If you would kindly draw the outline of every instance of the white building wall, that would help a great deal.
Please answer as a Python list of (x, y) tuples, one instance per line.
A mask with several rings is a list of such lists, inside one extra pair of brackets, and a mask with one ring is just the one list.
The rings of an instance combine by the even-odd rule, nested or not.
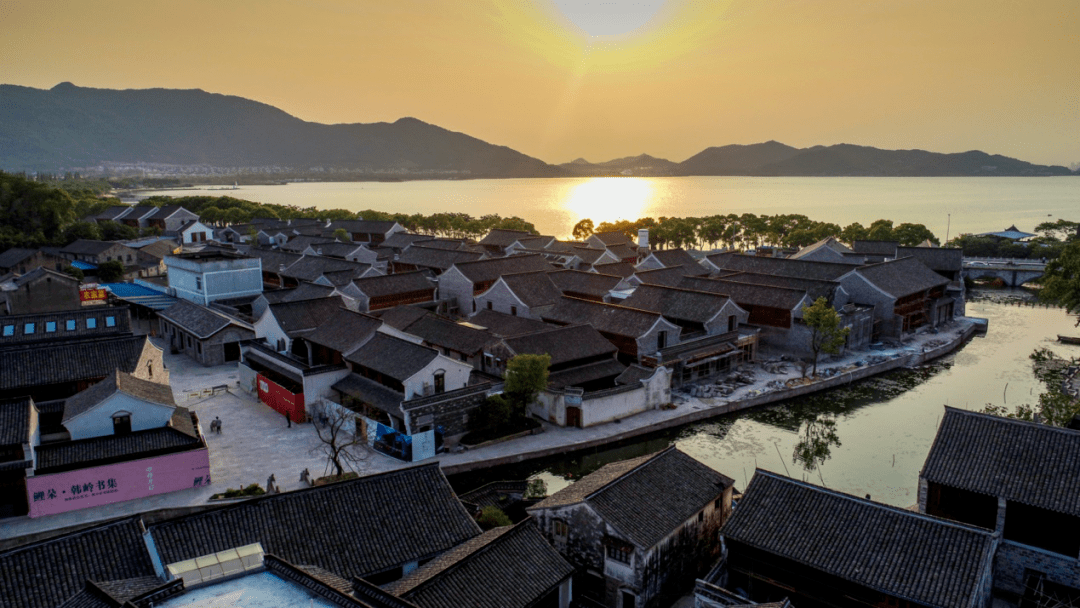
[[(291, 349), (291, 340), (280, 326), (273, 314), (268, 309), (253, 325), (256, 338), (263, 339), (274, 349), (280, 352)], [(283, 341), (284, 349), (279, 348), (279, 341)]]
[(439, 298), (453, 301), (459, 309), (459, 314), (467, 317), (473, 313), (473, 282), (466, 277), (455, 267), (451, 267), (437, 278)]
[(64, 425), (73, 440), (114, 435), (114, 431), (112, 414), (123, 411), (131, 413), (131, 431), (139, 431), (162, 427), (167, 425), (174, 411), (174, 407), (142, 401), (124, 393), (119, 392), (99, 403), (90, 410), (69, 421)]
[(404, 383), (406, 401), (417, 396), (424, 396), (424, 382), (433, 390), (435, 385), (434, 378), (437, 371), (444, 371), (445, 391), (458, 390), (467, 386), (472, 367), (465, 363), (451, 359), (440, 354), (421, 370), (409, 378)]

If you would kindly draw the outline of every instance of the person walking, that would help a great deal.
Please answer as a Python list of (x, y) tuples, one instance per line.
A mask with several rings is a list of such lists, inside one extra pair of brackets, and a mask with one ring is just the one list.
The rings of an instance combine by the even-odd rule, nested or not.
[(287, 428), (291, 428), (291, 417), (288, 411), (287, 412), (286, 410), (285, 415), (287, 422)]

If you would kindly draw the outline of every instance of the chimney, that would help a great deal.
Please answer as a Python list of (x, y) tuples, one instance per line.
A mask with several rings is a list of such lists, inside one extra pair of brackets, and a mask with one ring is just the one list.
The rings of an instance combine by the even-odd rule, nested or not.
[(638, 248), (647, 250), (649, 246), (648, 239), (649, 241), (649, 233), (648, 229), (638, 229)]

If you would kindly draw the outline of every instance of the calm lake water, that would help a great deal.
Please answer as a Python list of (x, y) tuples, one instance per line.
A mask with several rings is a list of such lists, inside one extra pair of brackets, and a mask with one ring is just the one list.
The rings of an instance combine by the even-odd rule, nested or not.
[(243, 186), (236, 190), (222, 190), (218, 187), (153, 192), (172, 195), (207, 194), (228, 195), (258, 202), (312, 207), (411, 213), (464, 212), (476, 217), (488, 214), (516, 215), (533, 223), (541, 233), (566, 237), (579, 219), (590, 218), (596, 223), (621, 219), (700, 216), (734, 213), (776, 214), (797, 213), (843, 226), (856, 221), (866, 225), (878, 219), (925, 224), (941, 239), (959, 234), (1001, 230), (1013, 224), (1029, 233), (1039, 222), (1062, 217), (1075, 219), (1080, 205), (1080, 177), (1017, 178), (900, 178), (692, 177), (646, 178), (621, 177), (617, 178), (591, 178), (329, 183), (295, 183), (277, 186)]
[[(540, 475), (552, 493), (608, 462), (654, 452), (675, 443), (683, 450), (736, 480), (736, 488), (744, 489), (756, 466), (860, 496), (870, 494), (875, 500), (902, 507), (916, 504), (918, 473), (924, 463), (946, 405), (966, 409), (982, 409), (987, 403), (1012, 405), (1034, 402), (1042, 387), (1033, 376), (1028, 355), (1037, 348), (1047, 347), (1063, 356), (1080, 356), (1080, 347), (1058, 344), (1056, 334), (1077, 334), (1073, 319), (1060, 309), (1033, 308), (987, 302), (971, 302), (966, 310), (970, 316), (989, 318), (989, 335), (972, 340), (957, 352), (919, 369), (893, 372), (835, 390), (693, 424), (603, 448), (456, 476), (450, 480), (460, 492), (490, 481)], [(808, 469), (793, 460), (794, 449), (807, 432), (824, 428), (822, 421), (834, 421), (835, 442), (823, 442), (829, 453), (818, 469)]]

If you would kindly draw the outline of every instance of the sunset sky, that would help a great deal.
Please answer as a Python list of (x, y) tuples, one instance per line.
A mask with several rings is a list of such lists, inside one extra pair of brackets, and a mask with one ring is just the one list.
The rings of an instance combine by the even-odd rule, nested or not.
[(950, 152), (978, 149), (1039, 163), (1067, 165), (1080, 162), (1080, 3), (1076, 0), (637, 0), (462, 0), (269, 0), (99, 1), (0, 0), (0, 83), (49, 88), (62, 81), (102, 88), (196, 88), (263, 101), (305, 120), (327, 123), (391, 121), (411, 116), (558, 164), (581, 156), (594, 161), (645, 153), (679, 162), (709, 146), (777, 140), (795, 146), (844, 143)]

